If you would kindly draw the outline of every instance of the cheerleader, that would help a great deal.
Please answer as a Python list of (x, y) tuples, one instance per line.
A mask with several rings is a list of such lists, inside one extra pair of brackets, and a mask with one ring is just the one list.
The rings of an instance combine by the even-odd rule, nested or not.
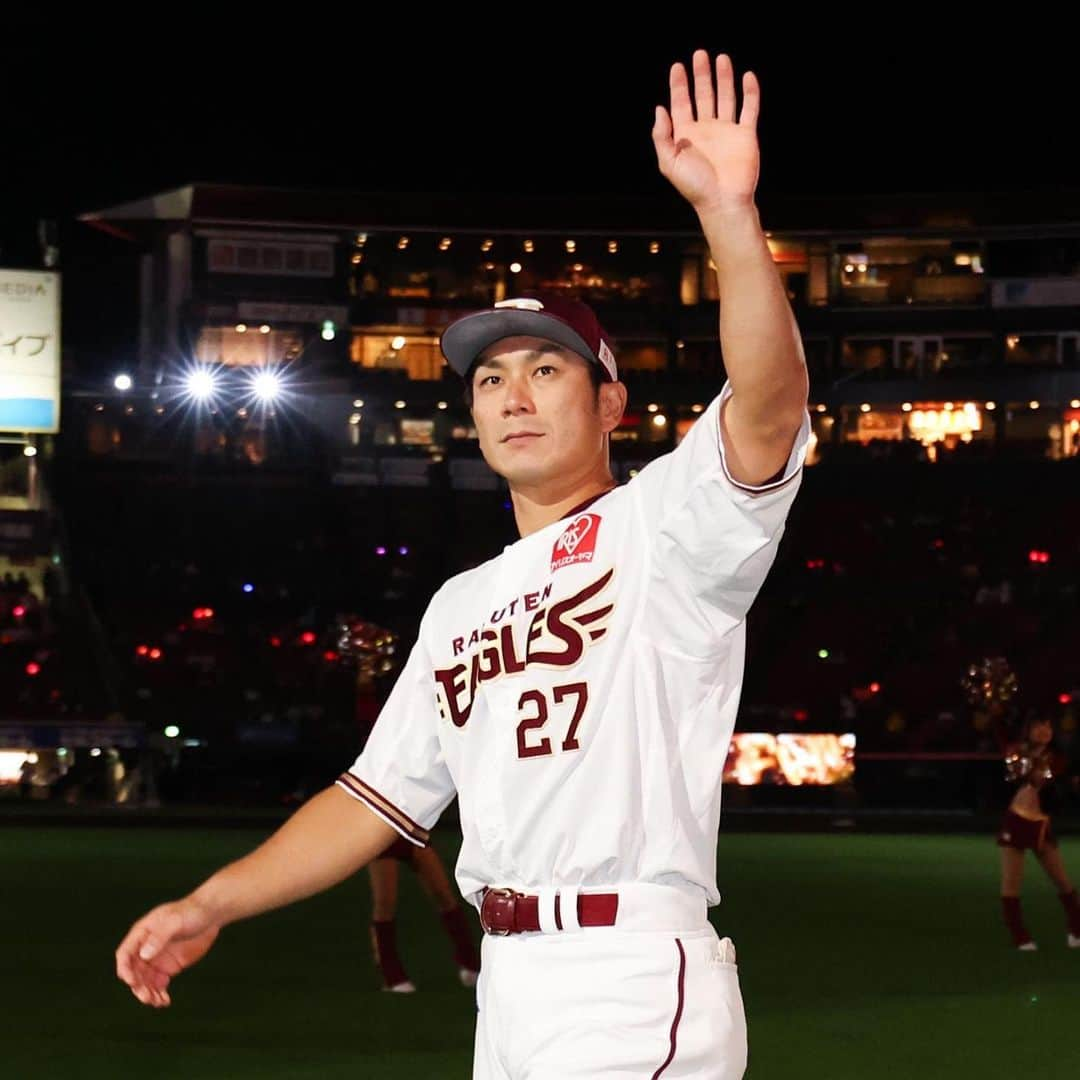
[(1051, 815), (1057, 808), (1056, 780), (1064, 775), (1065, 757), (1053, 746), (1054, 730), (1051, 720), (1037, 714), (1027, 721), (1020, 741), (1007, 748), (1005, 760), (1007, 780), (1017, 786), (1002, 821), (997, 840), (1001, 855), (1001, 898), (1003, 918), (1016, 949), (1033, 952), (1038, 947), (1023, 922), (1020, 895), (1025, 863), (1025, 852), (1031, 850), (1057, 890), (1066, 917), (1068, 948), (1080, 948), (1080, 901), (1066, 871), (1053, 829)]

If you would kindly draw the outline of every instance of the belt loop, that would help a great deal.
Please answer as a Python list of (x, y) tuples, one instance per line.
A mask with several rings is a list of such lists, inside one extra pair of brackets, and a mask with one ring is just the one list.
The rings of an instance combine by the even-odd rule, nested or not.
[(555, 898), (557, 890), (550, 887), (538, 889), (538, 916), (541, 932), (550, 934), (559, 932), (555, 917)]
[(579, 886), (568, 886), (560, 889), (560, 912), (562, 927), (565, 932), (575, 932), (581, 930), (578, 914), (578, 906)]

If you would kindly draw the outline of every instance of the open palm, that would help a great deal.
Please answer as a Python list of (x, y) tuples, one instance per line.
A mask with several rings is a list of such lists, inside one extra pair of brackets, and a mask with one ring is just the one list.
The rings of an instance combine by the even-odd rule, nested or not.
[(699, 49), (693, 56), (693, 98), (683, 64), (673, 64), (670, 76), (670, 112), (658, 105), (652, 134), (660, 171), (698, 211), (751, 204), (758, 179), (760, 158), (756, 128), (761, 92), (756, 78), (750, 71), (743, 76), (743, 106), (737, 119), (733, 68), (729, 57), (720, 54), (715, 61), (716, 86), (708, 53)]

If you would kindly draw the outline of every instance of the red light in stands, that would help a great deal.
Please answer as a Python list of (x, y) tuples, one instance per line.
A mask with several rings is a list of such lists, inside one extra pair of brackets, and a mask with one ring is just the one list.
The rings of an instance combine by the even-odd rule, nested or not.
[(274, 636), (270, 638), (270, 645), (275, 648), (280, 647), (282, 643), (280, 637)]
[(933, 548), (939, 550), (944, 549), (945, 545), (945, 541), (942, 539), (935, 539), (933, 543)]
[(305, 631), (301, 636), (300, 640), (305, 645), (311, 645), (315, 643), (316, 639), (316, 634), (310, 631)]
[(152, 660), (160, 660), (162, 657), (162, 651), (158, 648), (152, 648), (149, 652), (149, 658)]
[(148, 646), (144, 645), (139, 645), (136, 649), (137, 655), (141, 656), (145, 656), (148, 654), (149, 650)]
[(1058, 699), (1059, 703), (1063, 705), (1069, 704), (1071, 702), (1072, 698), (1071, 694), (1067, 693), (1060, 693)]
[(206, 620), (214, 618), (214, 612), (212, 608), (206, 607), (195, 608), (193, 612), (193, 618), (196, 620)]
[(21, 605), (17, 605), (12, 609), (12, 613), (15, 618), (19, 619), (24, 617), (26, 613), (26, 608)]
[(337, 652), (332, 650), (328, 650), (324, 652), (323, 657), (327, 662), (333, 662), (337, 661), (339, 657)]
[(801, 724), (806, 722), (808, 719), (808, 711), (801, 709), (795, 711), (793, 715), (796, 722)]
[(40, 665), (34, 662), (30, 662), (26, 666), (25, 670), (27, 675), (31, 677), (35, 677), (40, 673), (41, 669)]
[(877, 682), (873, 682), (869, 685), (869, 689), (872, 694), (876, 694), (880, 692), (881, 688), (880, 684)]
[(1032, 549), (1028, 555), (1029, 562), (1033, 564), (1047, 564), (1050, 560), (1050, 556), (1048, 552)]

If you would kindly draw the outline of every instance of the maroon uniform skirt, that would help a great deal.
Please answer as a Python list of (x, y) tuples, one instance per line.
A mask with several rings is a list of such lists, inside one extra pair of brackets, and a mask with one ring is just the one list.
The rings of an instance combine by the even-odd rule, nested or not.
[(1044, 844), (1057, 847), (1057, 841), (1050, 820), (1030, 820), (1008, 809), (1003, 816), (997, 839), (998, 846), (1006, 846), (1021, 850), (1030, 849), (1037, 852)]

